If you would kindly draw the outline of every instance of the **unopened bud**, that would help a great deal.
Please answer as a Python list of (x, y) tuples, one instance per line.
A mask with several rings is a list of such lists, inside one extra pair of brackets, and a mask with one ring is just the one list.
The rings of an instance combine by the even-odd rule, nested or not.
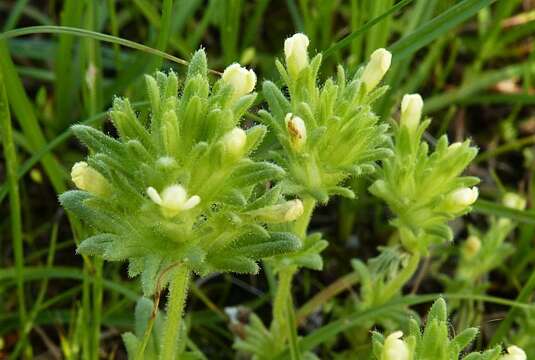
[(270, 223), (281, 223), (293, 221), (300, 217), (303, 213), (304, 210), (302, 201), (298, 199), (294, 199), (280, 204), (273, 205), (258, 209), (250, 211), (249, 215), (253, 216), (259, 220), (263, 222)]
[(448, 202), (450, 206), (452, 211), (461, 211), (471, 205), (477, 200), (479, 194), (477, 186), (470, 188), (466, 187), (462, 188), (456, 190), (449, 194), (448, 198)]
[(407, 127), (411, 131), (415, 131), (419, 125), (422, 112), (423, 104), (423, 100), (419, 94), (408, 94), (403, 97), (401, 105), (401, 117), (400, 121), (402, 125)]
[(403, 331), (396, 331), (388, 336), (384, 341), (383, 352), (380, 360), (409, 360), (410, 354), (408, 345), (401, 339), (403, 335)]
[(514, 346), (509, 346), (507, 349), (507, 354), (502, 355), (499, 360), (527, 360), (527, 356), (525, 352), (522, 348), (512, 345)]
[(306, 126), (303, 120), (299, 117), (295, 116), (291, 113), (288, 113), (285, 118), (285, 121), (288, 132), (289, 133), (292, 146), (297, 151), (301, 149), (306, 142), (307, 136), (307, 131)]
[(226, 153), (234, 157), (238, 157), (242, 155), (246, 143), (247, 137), (245, 131), (240, 128), (236, 127), (228, 132), (223, 136), (222, 140)]
[(233, 90), (233, 98), (237, 99), (252, 92), (256, 84), (256, 75), (253, 70), (248, 70), (236, 63), (228, 66), (224, 71), (222, 76), (222, 80), (226, 83), (232, 86)]
[(309, 62), (307, 49), (309, 44), (309, 40), (307, 36), (301, 33), (298, 33), (285, 40), (284, 46), (284, 50), (286, 61), (287, 66), (289, 73), (292, 78), (296, 78), (303, 69), (308, 66)]
[(520, 210), (524, 210), (526, 207), (526, 199), (519, 195), (515, 193), (510, 192), (505, 194), (502, 200), (503, 204), (507, 207), (514, 209)]
[(474, 256), (478, 253), (481, 248), (481, 240), (476, 236), (473, 235), (468, 237), (463, 245), (464, 255), (465, 253), (466, 257), (470, 258)]
[(366, 92), (372, 91), (379, 83), (382, 79), (389, 68), (391, 64), (392, 54), (385, 49), (381, 48), (374, 51), (370, 56), (370, 60), (366, 66), (362, 75), (362, 81), (366, 87)]
[(71, 170), (71, 178), (77, 188), (81, 189), (96, 195), (103, 196), (108, 195), (110, 191), (110, 186), (108, 182), (98, 171), (91, 167), (85, 162), (81, 161), (74, 164)]

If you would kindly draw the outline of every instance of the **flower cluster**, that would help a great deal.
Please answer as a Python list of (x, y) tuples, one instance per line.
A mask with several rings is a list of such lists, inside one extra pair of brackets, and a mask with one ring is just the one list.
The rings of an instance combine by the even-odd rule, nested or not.
[(394, 125), (393, 156), (383, 160), (381, 169), (377, 172), (377, 179), (370, 188), (371, 193), (383, 199), (396, 216), (392, 223), (399, 229), (402, 243), (410, 252), (426, 252), (429, 244), (452, 239), (452, 233), (446, 222), (470, 211), (472, 204), (478, 199), (478, 188), (473, 186), (480, 181), (474, 177), (465, 177), (459, 176), (476, 155), (478, 149), (471, 147), (469, 141), (449, 145), (445, 135), (439, 139), (434, 150), (430, 153), (428, 144), (420, 140), (431, 120), (420, 122), (423, 102), (418, 94), (404, 96), (402, 101), (400, 122)]
[(241, 117), (257, 97), (253, 91), (256, 81), (255, 73), (234, 64), (226, 69), (222, 78), (211, 87), (208, 80), (205, 54), (201, 49), (193, 56), (183, 87), (179, 88), (175, 73), (157, 73), (155, 77), (146, 76), (150, 112), (136, 113), (127, 99), (116, 98), (109, 114), (119, 135), (117, 140), (91, 127), (79, 125), (73, 127), (74, 134), (91, 150), (87, 160), (75, 164), (72, 169), (72, 179), (78, 190), (66, 192), (59, 198), (62, 204), (94, 229), (94, 234), (79, 245), (78, 252), (90, 255), (101, 255), (104, 259), (114, 261), (129, 260), (129, 275), (140, 275), (145, 295), (153, 293), (157, 287), (165, 285), (167, 277), (175, 265), (181, 264), (200, 274), (216, 271), (228, 271), (254, 273), (258, 271), (256, 260), (298, 249), (302, 242), (291, 233), (270, 231), (265, 224), (290, 222), (297, 219), (304, 210), (300, 199), (284, 200), (280, 186), (269, 185), (283, 177), (286, 171), (271, 162), (253, 160), (250, 156), (265, 136), (265, 126), (255, 126), (245, 130), (239, 127)]
[(284, 47), (286, 66), (277, 61), (277, 67), (289, 93), (289, 98), (272, 82), (266, 80), (263, 85), (263, 93), (269, 105), (270, 112), (263, 111), (259, 113), (263, 120), (273, 130), (282, 151), (273, 150), (271, 154), (273, 159), (289, 173), (283, 184), (284, 192), (302, 197), (310, 197), (320, 202), (327, 202), (330, 195), (356, 196), (349, 188), (342, 186), (342, 182), (351, 175), (356, 176), (373, 172), (376, 167), (376, 161), (391, 153), (386, 147), (388, 137), (386, 133), (388, 126), (380, 121), (372, 110), (372, 103), (383, 94), (385, 88), (376, 88), (390, 66), (391, 54), (383, 48), (375, 51), (364, 69), (360, 69), (352, 79), (347, 80), (345, 71), (339, 66), (336, 79), (329, 79), (322, 85), (318, 87), (318, 71), (321, 64), (321, 54), (316, 55), (310, 62), (307, 49), (309, 42), (305, 34), (297, 34), (286, 40)]
[[(506, 218), (498, 218), (490, 217), (490, 226), (486, 232), (480, 230), (472, 226), (469, 226), (469, 235), (461, 245), (460, 258), (455, 273), (451, 278), (444, 275), (439, 276), (446, 286), (447, 291), (456, 293), (467, 292), (471, 294), (480, 293), (484, 293), (489, 284), (484, 275), (489, 273), (503, 265), (506, 260), (511, 256), (514, 251), (514, 247), (511, 243), (506, 241), (507, 237), (514, 231), (517, 225), (514, 221)], [(507, 207), (518, 210), (524, 210), (526, 206), (526, 199), (515, 193), (509, 192), (504, 195), (501, 202)]]
[[(422, 359), (445, 360), (459, 360), (464, 349), (474, 340), (478, 333), (477, 328), (469, 328), (462, 331), (453, 338), (449, 336), (449, 326), (445, 301), (440, 297), (430, 309), (424, 329), (421, 331), (418, 322), (413, 318), (409, 323), (409, 335), (405, 337), (402, 331), (395, 331), (386, 337), (375, 331), (372, 338), (374, 360), (418, 360)], [(505, 354), (501, 354), (501, 347), (497, 346), (482, 353), (474, 352), (462, 356), (462, 360), (527, 360), (526, 353), (520, 348), (514, 345), (508, 347)]]

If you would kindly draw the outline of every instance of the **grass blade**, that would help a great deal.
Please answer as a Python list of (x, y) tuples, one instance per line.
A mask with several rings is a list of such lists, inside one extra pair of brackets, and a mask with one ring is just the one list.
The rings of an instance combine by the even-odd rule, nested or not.
[[(9, 51), (5, 40), (0, 40), (0, 70), (2, 73), (4, 86), (10, 90), (7, 96), (13, 110), (26, 138), (30, 144), (32, 151), (36, 151), (46, 145), (46, 140), (41, 130), (32, 104), (25, 91), (21, 80), (11, 59)], [(66, 188), (64, 183), (62, 166), (49, 154), (42, 157), (42, 163), (51, 181), (53, 186), (57, 193), (63, 192)]]
[(512, 220), (520, 223), (524, 223), (528, 224), (535, 225), (535, 212), (531, 211), (523, 211), (515, 209), (510, 208), (500, 204), (485, 200), (479, 199), (474, 205), (474, 212), (479, 213), (501, 217), (508, 218)]
[[(182, 59), (176, 57), (154, 48), (125, 39), (110, 35), (79, 28), (60, 26), (48, 26), (36, 26), (26, 27), (8, 31), (0, 34), (0, 40), (5, 39), (34, 34), (41, 34), (45, 33), (56, 34), (67, 34), (82, 37), (88, 37), (97, 40), (110, 43), (115, 44), (141, 51), (158, 56), (181, 65), (186, 65), (189, 63)], [(219, 73), (212, 70), (213, 73)]]
[(13, 138), (13, 132), (11, 124), (11, 118), (3, 71), (0, 71), (0, 122), (1, 138), (4, 150), (7, 172), (7, 181), (9, 186), (10, 202), (10, 218), (12, 238), (15, 261), (15, 268), (17, 287), (17, 292), (19, 319), (21, 327), (26, 323), (26, 310), (24, 290), (24, 277), (23, 273), (24, 267), (21, 208), (18, 182), (17, 177), (17, 159), (16, 150)]
[(388, 48), (395, 57), (396, 61), (403, 59), (431, 42), (474, 15), (479, 11), (497, 0), (463, 0), (446, 11), (415, 30), (415, 31), (399, 40)]
[(381, 15), (371, 20), (359, 29), (353, 32), (329, 47), (323, 53), (323, 57), (326, 58), (332, 55), (336, 52), (350, 45), (354, 40), (356, 38), (362, 35), (372, 27), (396, 12), (413, 1), (414, 0), (402, 0), (387, 11)]

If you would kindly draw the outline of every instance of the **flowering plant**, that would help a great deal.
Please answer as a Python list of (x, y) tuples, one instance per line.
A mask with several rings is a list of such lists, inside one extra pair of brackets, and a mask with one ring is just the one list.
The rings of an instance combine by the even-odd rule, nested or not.
[(115, 99), (110, 115), (120, 138), (115, 139), (91, 127), (79, 125), (72, 127), (75, 134), (91, 151), (86, 161), (75, 164), (72, 170), (73, 181), (79, 189), (64, 193), (60, 198), (62, 205), (94, 229), (95, 234), (81, 242), (77, 251), (82, 254), (102, 256), (105, 260), (116, 261), (129, 260), (129, 276), (140, 275), (144, 295), (149, 296), (162, 289), (171, 281), (169, 309), (179, 314), (168, 315), (169, 330), (166, 356), (173, 354), (172, 338), (177, 335), (176, 319), (181, 313), (191, 271), (203, 275), (213, 272), (257, 273), (257, 260), (295, 250), (301, 247), (301, 240), (290, 232), (273, 231), (265, 225), (293, 221), (302, 214), (303, 208), (300, 199), (284, 200), (280, 186), (269, 186), (270, 182), (281, 179), (286, 171), (271, 162), (253, 160), (251, 155), (266, 133), (266, 128), (260, 125), (244, 130), (238, 127), (241, 117), (252, 104), (256, 96), (252, 91), (257, 80), (253, 73), (234, 64), (228, 67), (220, 80), (211, 87), (208, 79), (205, 53), (200, 49), (192, 58), (183, 88), (179, 89), (176, 74), (157, 73), (155, 77), (147, 76), (146, 81), (150, 110), (149, 114), (136, 114), (127, 99)]
[[(323, 269), (322, 252), (328, 244), (319, 233), (309, 234), (308, 227), (314, 208), (338, 194), (352, 199), (357, 195), (346, 180), (367, 175), (374, 179), (369, 192), (385, 201), (395, 216), (391, 223), (398, 229), (402, 246), (389, 247), (366, 263), (356, 260), (352, 264), (362, 284), (357, 307), (362, 311), (384, 303), (397, 296), (418, 267), (421, 254), (426, 254), (430, 245), (453, 239), (447, 222), (468, 212), (478, 196), (477, 178), (460, 175), (478, 152), (468, 141), (449, 145), (446, 135), (440, 138), (432, 152), (422, 137), (431, 120), (421, 121), (423, 99), (415, 93), (402, 98), (400, 123), (384, 121), (373, 112), (373, 105), (388, 89), (379, 85), (393, 58), (385, 48), (373, 52), (368, 63), (349, 78), (340, 65), (335, 78), (321, 82), (318, 77), (322, 54), (308, 58), (309, 39), (303, 34), (296, 34), (284, 42), (285, 64), (275, 62), (284, 84), (282, 89), (268, 80), (261, 87), (269, 109), (258, 111), (260, 122), (244, 129), (239, 122), (255, 101), (256, 74), (236, 64), (229, 65), (216, 83), (209, 82), (204, 50), (195, 52), (182, 87), (173, 72), (146, 76), (149, 111), (136, 113), (127, 99), (116, 98), (110, 114), (118, 139), (93, 128), (76, 124), (72, 131), (91, 150), (87, 160), (75, 164), (70, 175), (78, 190), (68, 191), (59, 197), (63, 206), (91, 226), (93, 235), (82, 241), (77, 250), (80, 254), (100, 256), (107, 261), (129, 261), (129, 276), (140, 275), (144, 297), (157, 296), (169, 284), (169, 296), (165, 321), (154, 303), (142, 297), (136, 312), (136, 332), (123, 335), (130, 357), (170, 359), (196, 355), (186, 352), (182, 338), (185, 331), (181, 318), (192, 273), (203, 276), (215, 272), (258, 273), (260, 259), (278, 277), (273, 302), (273, 319), (269, 329), (255, 314), (234, 346), (260, 360), (284, 355), (288, 348), (293, 358), (315, 359), (313, 352), (302, 352), (296, 345), (298, 341), (291, 289), (293, 276), (302, 268)], [(423, 335), (414, 320), (407, 338), (398, 330), (386, 337), (374, 333), (374, 355), (380, 360), (455, 359), (478, 332), (472, 328), (449, 340), (444, 300), (438, 300), (432, 308)], [(498, 359), (499, 347), (484, 353), (472, 353), (464, 359)], [(512, 348), (501, 359), (521, 359), (517, 348)], [(361, 329), (370, 329), (375, 322), (366, 322)]]
[(372, 338), (374, 359), (381, 360), (456, 360), (460, 359), (467, 360), (527, 360), (526, 354), (522, 349), (514, 345), (507, 348), (507, 354), (501, 354), (501, 347), (497, 346), (482, 353), (474, 352), (461, 356), (464, 349), (469, 346), (478, 334), (478, 330), (474, 328), (467, 328), (451, 339), (449, 335), (446, 302), (440, 297), (430, 309), (424, 329), (421, 331), (418, 322), (413, 318), (409, 323), (409, 335), (404, 337), (402, 331), (396, 331), (390, 334), (386, 338), (378, 332), (374, 332)]

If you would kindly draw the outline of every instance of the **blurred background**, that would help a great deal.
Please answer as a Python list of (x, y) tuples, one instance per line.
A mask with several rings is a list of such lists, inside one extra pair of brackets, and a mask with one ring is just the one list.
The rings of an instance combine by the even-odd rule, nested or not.
[[(535, 213), (504, 208), (499, 199), (507, 190), (523, 194), (530, 208), (534, 199), (535, 143), (535, 54), (535, 0), (254, 0), (48, 0), (0, 0), (0, 74), (7, 91), (12, 118), (12, 135), (2, 126), (0, 162), (0, 359), (10, 354), (39, 359), (126, 358), (119, 334), (132, 327), (132, 311), (139, 292), (138, 280), (128, 280), (124, 264), (101, 264), (95, 258), (84, 261), (74, 251), (83, 227), (60, 209), (56, 196), (71, 186), (69, 172), (73, 163), (81, 159), (85, 150), (72, 138), (69, 125), (84, 122), (108, 129), (107, 113), (114, 95), (127, 96), (135, 102), (144, 95), (143, 75), (161, 68), (184, 72), (184, 61), (199, 47), (205, 48), (211, 69), (219, 71), (235, 61), (254, 69), (260, 79), (279, 79), (273, 61), (282, 57), (283, 40), (296, 32), (305, 32), (311, 40), (309, 51), (326, 56), (320, 77), (327, 79), (340, 63), (353, 74), (375, 48), (385, 47), (393, 52), (393, 65), (385, 81), (391, 88), (375, 109), (379, 115), (396, 118), (402, 94), (420, 92), (425, 100), (425, 113), (434, 120), (426, 138), (431, 144), (444, 133), (453, 141), (469, 137), (481, 150), (468, 172), (481, 178), (481, 198), (472, 214), (453, 225), (457, 232), (455, 243), (434, 248), (407, 291), (417, 294), (440, 292), (483, 294), (525, 303), (533, 292)], [(377, 247), (387, 243), (393, 231), (388, 224), (389, 214), (382, 203), (365, 192), (371, 180), (364, 178), (351, 184), (363, 194), (358, 200), (337, 200), (318, 210), (311, 227), (324, 233), (330, 241), (323, 272), (301, 271), (292, 289), (298, 305), (319, 294), (323, 310), (312, 315), (302, 328), (303, 333), (354, 311), (358, 298), (341, 280), (352, 272), (351, 259), (365, 260), (377, 254)], [(269, 279), (262, 275), (255, 277), (225, 275), (196, 280), (190, 299), (188, 320), (191, 340), (211, 359), (233, 359), (232, 343), (236, 329), (229, 325), (225, 307), (239, 305), (270, 317)], [(470, 289), (459, 289), (452, 281), (468, 223), (484, 232), (492, 218), (507, 217), (520, 225), (507, 239), (512, 248)], [(456, 304), (452, 327), (478, 325), (483, 333), (481, 346), (491, 341), (499, 319), (511, 320), (500, 332), (503, 341), (514, 340), (535, 356), (535, 311), (513, 310), (508, 304), (486, 303), (475, 299)], [(333, 349), (342, 351), (357, 345), (349, 335), (325, 342), (319, 352), (327, 359)], [(341, 291), (332, 293), (332, 284), (343, 286)]]

